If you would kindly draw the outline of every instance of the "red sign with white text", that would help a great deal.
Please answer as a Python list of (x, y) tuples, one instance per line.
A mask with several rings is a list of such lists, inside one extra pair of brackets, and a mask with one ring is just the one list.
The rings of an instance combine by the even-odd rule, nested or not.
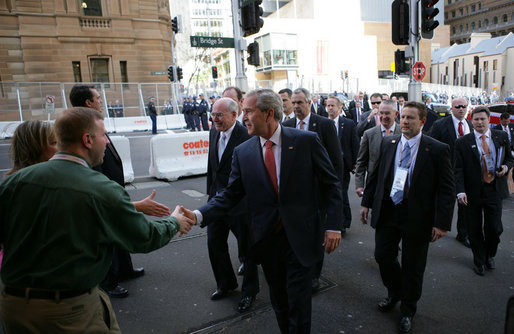
[(426, 69), (425, 65), (421, 62), (417, 62), (413, 65), (412, 72), (413, 78), (417, 81), (422, 81), (424, 78), (426, 73)]

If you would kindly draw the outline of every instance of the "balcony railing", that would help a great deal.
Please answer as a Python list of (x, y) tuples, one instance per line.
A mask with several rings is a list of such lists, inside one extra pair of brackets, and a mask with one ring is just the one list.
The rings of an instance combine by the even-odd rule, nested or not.
[(97, 18), (80, 18), (80, 25), (82, 28), (95, 29), (110, 29), (111, 27), (111, 19)]

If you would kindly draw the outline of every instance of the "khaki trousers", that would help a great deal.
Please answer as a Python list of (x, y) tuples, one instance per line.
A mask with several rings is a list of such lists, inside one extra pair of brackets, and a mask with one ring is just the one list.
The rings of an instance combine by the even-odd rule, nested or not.
[(60, 300), (38, 299), (12, 296), (2, 291), (0, 299), (0, 317), (5, 334), (44, 333), (121, 333), (108, 296), (105, 292), (96, 287), (89, 292), (79, 296)]

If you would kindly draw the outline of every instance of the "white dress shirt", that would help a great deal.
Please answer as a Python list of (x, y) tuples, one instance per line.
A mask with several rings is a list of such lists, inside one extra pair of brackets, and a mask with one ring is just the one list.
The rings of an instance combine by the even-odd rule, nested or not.
[(308, 130), (309, 129), (309, 125), (311, 113), (309, 111), (309, 114), (302, 120), (300, 120), (297, 116), (296, 119), (296, 128), (299, 129), (300, 129), (300, 122), (303, 121), (304, 123), (304, 130)]
[(409, 172), (408, 173), (408, 185), (410, 186), (412, 172), (414, 168), (422, 133), (421, 131), (414, 138), (408, 139), (402, 134), (400, 142), (397, 147), (395, 160), (394, 173), (396, 173), (396, 169), (400, 166), (401, 161), (402, 151), (407, 142), (410, 148), (410, 161), (408, 167)]
[[(393, 125), (389, 128), (390, 132), (389, 135), (395, 134), (394, 133), (394, 131), (396, 126), (396, 122), (393, 122)], [(380, 123), (381, 130), (382, 136), (383, 137), (387, 136), (386, 135), (386, 128)]]
[[(459, 138), (459, 136), (458, 129), (460, 120), (459, 120), (453, 115), (451, 115), (453, 121), (454, 129), (455, 129), (456, 137)], [(466, 119), (463, 119), (462, 122), (464, 136), (465, 135), (469, 133), (470, 133), (470, 129)]]

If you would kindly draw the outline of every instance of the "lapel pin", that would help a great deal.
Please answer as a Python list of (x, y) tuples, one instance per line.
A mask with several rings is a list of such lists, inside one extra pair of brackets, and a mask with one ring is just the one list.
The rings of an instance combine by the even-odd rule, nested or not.
[(394, 144), (396, 143), (396, 140), (392, 140), (391, 143)]
[(425, 151), (428, 152), (429, 150), (429, 148), (425, 148)]
[(476, 145), (473, 145), (470, 147), (475, 148), (476, 148)]
[(316, 123), (313, 123), (313, 126), (316, 126)]
[(294, 147), (292, 146), (287, 147), (290, 149), (288, 150), (293, 150)]

